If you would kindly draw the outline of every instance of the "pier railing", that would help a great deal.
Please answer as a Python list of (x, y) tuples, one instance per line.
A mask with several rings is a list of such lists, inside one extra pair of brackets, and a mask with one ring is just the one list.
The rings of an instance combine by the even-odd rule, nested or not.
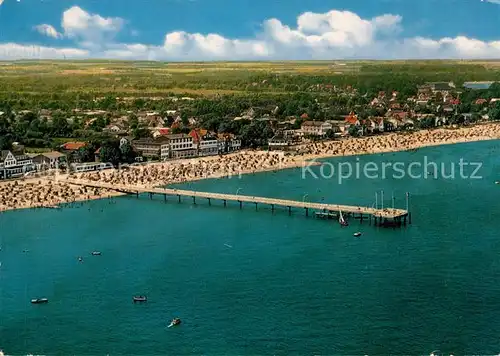
[(243, 203), (253, 203), (257, 207), (258, 204), (265, 204), (270, 206), (274, 210), (275, 206), (287, 207), (291, 212), (291, 208), (298, 208), (305, 209), (308, 215), (309, 209), (318, 211), (329, 212), (339, 212), (359, 217), (363, 220), (363, 216), (372, 217), (382, 220), (390, 219), (400, 222), (409, 215), (407, 210), (389, 208), (381, 209), (370, 207), (347, 205), (319, 203), (253, 196), (195, 191), (189, 190), (166, 188), (156, 188), (127, 185), (114, 184), (83, 180), (67, 179), (66, 182), (71, 184), (97, 188), (112, 190), (130, 194), (148, 193), (151, 197), (154, 194), (162, 195), (166, 198), (168, 196), (177, 196), (179, 201), (183, 197), (191, 197), (196, 204), (196, 198), (207, 199), (210, 205), (212, 200), (219, 200), (224, 202), (224, 206), (229, 201), (238, 202), (241, 208)]

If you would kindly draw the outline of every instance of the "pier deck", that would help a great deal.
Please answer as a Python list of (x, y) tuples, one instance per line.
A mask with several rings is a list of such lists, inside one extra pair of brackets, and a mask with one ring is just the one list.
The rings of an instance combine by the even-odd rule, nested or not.
[(408, 216), (408, 211), (400, 209), (391, 209), (393, 208), (380, 209), (369, 207), (309, 202), (252, 196), (206, 192), (166, 188), (147, 188), (135, 186), (121, 185), (98, 182), (71, 179), (67, 179), (66, 182), (71, 184), (112, 190), (132, 194), (149, 193), (150, 195), (157, 194), (167, 196), (177, 196), (180, 202), (180, 197), (186, 197), (193, 198), (194, 203), (196, 198), (201, 198), (208, 199), (209, 203), (213, 200), (217, 200), (224, 201), (225, 205), (227, 201), (240, 202), (240, 208), (242, 203), (265, 204), (271, 206), (273, 210), (275, 206), (287, 207), (290, 211), (291, 208), (297, 208), (306, 209), (307, 214), (309, 209), (318, 211), (329, 212), (340, 212), (356, 216), (356, 214), (362, 218), (363, 215), (370, 216), (381, 219), (386, 219), (399, 220)]

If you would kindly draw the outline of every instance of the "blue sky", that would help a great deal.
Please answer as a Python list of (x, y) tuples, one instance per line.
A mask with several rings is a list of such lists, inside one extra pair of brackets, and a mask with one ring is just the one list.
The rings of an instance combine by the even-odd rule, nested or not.
[(306, 0), (111, 0), (0, 0), (0, 58), (60, 58), (65, 57), (174, 60), (311, 59), (375, 58), (500, 58), (500, 0)]

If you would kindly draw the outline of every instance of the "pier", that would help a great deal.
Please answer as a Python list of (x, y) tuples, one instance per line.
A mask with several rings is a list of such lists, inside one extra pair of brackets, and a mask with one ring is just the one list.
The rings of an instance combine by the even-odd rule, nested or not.
[(241, 210), (244, 203), (251, 203), (257, 210), (259, 204), (270, 206), (273, 212), (278, 207), (282, 207), (287, 209), (289, 214), (293, 213), (291, 208), (300, 209), (305, 212), (306, 216), (309, 216), (310, 211), (320, 212), (317, 217), (323, 216), (330, 217), (336, 216), (340, 211), (344, 215), (354, 219), (374, 221), (374, 224), (378, 226), (397, 226), (406, 225), (408, 217), (408, 223), (411, 223), (411, 216), (407, 210), (390, 208), (380, 209), (372, 207), (318, 203), (312, 202), (290, 200), (234, 194), (228, 194), (196, 191), (166, 188), (148, 188), (135, 186), (111, 184), (105, 183), (71, 179), (67, 179), (66, 182), (70, 184), (112, 190), (127, 194), (135, 194), (138, 198), (141, 193), (147, 193), (151, 199), (155, 195), (162, 195), (167, 202), (167, 197), (176, 197), (177, 202), (181, 203), (181, 198), (187, 198), (192, 199), (193, 204), (197, 204), (197, 199), (205, 199), (210, 206), (213, 200), (222, 201), (225, 208), (228, 202), (238, 202)]

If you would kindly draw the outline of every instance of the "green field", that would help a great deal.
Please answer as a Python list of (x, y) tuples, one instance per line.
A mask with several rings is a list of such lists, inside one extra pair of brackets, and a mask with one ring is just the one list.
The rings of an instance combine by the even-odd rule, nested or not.
[(406, 82), (417, 84), (429, 81), (455, 81), (458, 85), (465, 81), (478, 80), (500, 80), (499, 61), (435, 61), (319, 61), (269, 62), (216, 62), (194, 63), (131, 62), (105, 61), (34, 61), (0, 62), (0, 98), (11, 97), (13, 92), (21, 96), (36, 96), (40, 94), (71, 95), (75, 93), (97, 95), (114, 94), (128, 96), (160, 96), (168, 94), (184, 94), (210, 96), (218, 94), (234, 94), (250, 92), (271, 93), (282, 93), (310, 91), (312, 86), (320, 84), (336, 85), (341, 87), (350, 85), (362, 90), (373, 89), (388, 90), (396, 86), (394, 82)]

